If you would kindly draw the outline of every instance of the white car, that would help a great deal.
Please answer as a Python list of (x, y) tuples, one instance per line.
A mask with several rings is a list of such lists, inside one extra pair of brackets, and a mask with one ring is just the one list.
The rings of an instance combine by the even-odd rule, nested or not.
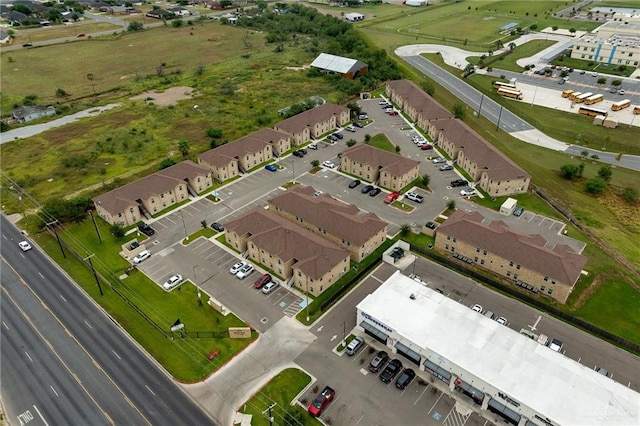
[(239, 262), (235, 264), (231, 267), (229, 272), (234, 275), (235, 275), (239, 272), (241, 268), (247, 264), (246, 262), (242, 261)]
[(236, 277), (239, 279), (243, 279), (250, 275), (253, 272), (254, 268), (251, 264), (246, 264), (236, 273)]
[(307, 147), (310, 149), (317, 150), (318, 148), (317, 144), (315, 143), (311, 144)]
[(345, 127), (345, 131), (346, 130), (350, 132), (355, 132), (356, 130), (355, 126), (349, 125)]
[(508, 320), (504, 317), (501, 316), (496, 319), (496, 320), (499, 324), (503, 325), (507, 325)]
[(268, 294), (274, 290), (275, 288), (279, 286), (279, 285), (280, 284), (275, 281), (270, 281), (262, 287), (262, 291), (264, 294)]
[(329, 168), (334, 168), (337, 166), (334, 163), (328, 160), (324, 160), (326, 161), (323, 161), (322, 166)]
[(424, 201), (424, 197), (421, 195), (417, 193), (413, 192), (409, 192), (405, 194), (405, 198), (418, 203), (422, 203)]
[(432, 160), (433, 164), (438, 164), (447, 162), (446, 161), (446, 159), (441, 157), (439, 157)]
[(181, 275), (177, 274), (169, 278), (163, 285), (164, 289), (168, 291), (179, 285), (183, 281), (183, 277)]
[(471, 196), (476, 195), (476, 190), (472, 188), (465, 188), (460, 191), (460, 195), (463, 196)]
[(476, 312), (481, 313), (483, 312), (483, 308), (482, 306), (478, 304), (474, 304), (471, 309)]
[(386, 104), (389, 102), (385, 99), (383, 98), (377, 102), (379, 103), (377, 104), (382, 105)]
[(151, 255), (151, 253), (147, 250), (145, 250), (141, 252), (136, 256), (134, 257), (133, 262), (136, 264), (138, 264), (149, 258)]
[(31, 250), (32, 248), (32, 246), (26, 241), (22, 241), (18, 243), (19, 247), (25, 252)]
[(315, 197), (317, 197), (323, 194), (323, 191), (317, 190), (319, 191), (315, 191), (314, 196)]
[(563, 342), (557, 339), (552, 339), (550, 343), (549, 344), (549, 348), (557, 352), (559, 352), (561, 351), (563, 346)]

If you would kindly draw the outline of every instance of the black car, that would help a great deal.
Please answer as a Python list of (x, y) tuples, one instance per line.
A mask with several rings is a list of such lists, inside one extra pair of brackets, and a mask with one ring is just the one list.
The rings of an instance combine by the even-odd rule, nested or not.
[(450, 184), (453, 187), (458, 187), (467, 186), (469, 182), (463, 179), (456, 179), (458, 180), (451, 181)]
[(139, 242), (137, 241), (135, 241), (131, 243), (129, 250), (134, 250), (140, 246)]
[(303, 148), (299, 150), (298, 150), (303, 156), (307, 154), (307, 150)]
[(353, 189), (354, 188), (361, 184), (361, 181), (357, 179), (356, 179), (349, 184), (349, 188)]
[(380, 375), (379, 377), (382, 382), (386, 383), (390, 383), (402, 368), (402, 364), (400, 360), (394, 358), (386, 367)]
[(361, 193), (366, 194), (373, 190), (374, 189), (373, 185), (366, 185), (361, 189)]
[(399, 389), (405, 389), (408, 384), (414, 379), (416, 374), (415, 374), (414, 370), (410, 369), (405, 369), (402, 373), (398, 378), (396, 382), (396, 387)]
[(382, 192), (383, 191), (379, 188), (373, 188), (373, 189), (369, 191), (369, 196), (374, 197), (378, 195), (378, 194)]
[(370, 363), (368, 367), (369, 371), (376, 373), (385, 365), (389, 358), (388, 354), (384, 351), (380, 351), (374, 358)]
[(148, 236), (151, 236), (155, 234), (155, 230), (147, 224), (145, 223), (143, 223), (138, 226), (138, 230), (144, 234)]
[(518, 207), (514, 210), (513, 215), (517, 217), (518, 217), (522, 215), (524, 211), (523, 207)]
[(301, 150), (296, 150), (295, 152), (294, 150), (292, 154), (297, 157), (301, 158), (305, 155), (304, 154)]
[(223, 232), (224, 231), (224, 227), (221, 223), (215, 222), (210, 225), (212, 229), (219, 232)]
[(343, 139), (344, 137), (344, 135), (340, 133), (334, 133), (332, 136), (336, 137), (338, 139)]
[(428, 228), (433, 230), (435, 229), (437, 225), (434, 222), (430, 221), (429, 221), (424, 225)]
[(360, 128), (363, 128), (364, 127), (363, 124), (357, 121), (355, 122), (353, 122), (353, 126)]

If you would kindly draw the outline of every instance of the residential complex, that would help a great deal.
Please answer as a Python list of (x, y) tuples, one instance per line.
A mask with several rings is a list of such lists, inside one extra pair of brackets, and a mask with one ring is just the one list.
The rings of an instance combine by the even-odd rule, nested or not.
[(326, 103), (286, 119), (276, 124), (273, 129), (289, 134), (291, 136), (293, 145), (297, 146), (319, 137), (327, 133), (348, 122), (350, 118), (350, 111), (348, 108), (338, 105)]
[(249, 259), (264, 266), (286, 280), (292, 279), (291, 284), (303, 291), (307, 291), (316, 296), (325, 291), (349, 270), (350, 264), (348, 251), (327, 240), (268, 210), (257, 208), (226, 224), (227, 231), (225, 235), (227, 243), (240, 253), (246, 252)]
[(190, 194), (194, 196), (213, 186), (211, 172), (207, 169), (187, 160), (128, 184), (93, 198), (94, 205), (99, 216), (111, 224), (120, 224), (124, 226), (131, 226), (144, 219), (148, 219), (177, 203), (187, 200)]
[(395, 191), (399, 191), (419, 177), (419, 162), (366, 144), (357, 144), (344, 151), (341, 159), (340, 170), (345, 173), (357, 176), (367, 181), (376, 183), (380, 186)]
[(511, 280), (517, 285), (545, 295), (562, 303), (566, 301), (581, 275), (582, 270), (588, 259), (576, 252), (568, 245), (551, 243), (540, 235), (526, 234), (510, 227), (502, 221), (489, 221), (479, 212), (469, 213), (463, 210), (458, 210), (439, 226), (436, 234), (435, 247), (439, 250), (473, 259), (474, 265)]
[(351, 258), (354, 262), (360, 262), (385, 241), (387, 236), (388, 224), (373, 213), (361, 211), (355, 205), (342, 202), (324, 194), (315, 197), (315, 189), (309, 186), (295, 185), (283, 193), (269, 200), (268, 206), (271, 211), (349, 251)]

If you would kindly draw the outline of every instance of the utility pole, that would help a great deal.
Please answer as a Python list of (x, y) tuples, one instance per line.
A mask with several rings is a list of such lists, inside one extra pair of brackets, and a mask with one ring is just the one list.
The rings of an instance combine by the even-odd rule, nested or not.
[(55, 225), (59, 222), (56, 220), (45, 224), (45, 226), (46, 226), (53, 231), (61, 251), (64, 258), (65, 259), (67, 258), (59, 237), (59, 236), (56, 231), (54, 226), (51, 225)]
[(90, 254), (89, 256), (82, 260), (88, 260), (90, 267), (92, 271), (98, 287), (99, 289), (100, 295), (103, 296), (104, 294), (102, 290), (100, 282), (94, 267), (90, 258), (94, 256), (94, 254)]
[(499, 130), (499, 126), (501, 118), (502, 110), (503, 110), (503, 106), (500, 107), (499, 115), (496, 126), (496, 130)]
[(198, 266), (199, 265), (195, 265), (191, 268), (193, 269), (194, 277), (194, 281), (197, 287), (197, 291), (198, 305), (202, 307), (201, 292), (200, 287), (198, 281), (197, 283), (197, 278), (196, 269)]
[(103, 241), (101, 235), (98, 228), (97, 223), (92, 213), (92, 210), (90, 209), (89, 208), (88, 212), (90, 215), (100, 242), (101, 244)]
[(481, 94), (481, 97), (479, 105), (478, 115), (480, 118), (481, 114), (481, 110), (484, 97), (484, 94)]
[(275, 403), (271, 403), (268, 408), (269, 412), (269, 424), (272, 426), (274, 421), (274, 419), (272, 415), (272, 409), (275, 405)]
[(185, 238), (188, 242), (189, 238), (187, 231), (186, 226), (184, 219), (182, 210), (180, 210), (181, 217), (184, 231), (185, 235)]

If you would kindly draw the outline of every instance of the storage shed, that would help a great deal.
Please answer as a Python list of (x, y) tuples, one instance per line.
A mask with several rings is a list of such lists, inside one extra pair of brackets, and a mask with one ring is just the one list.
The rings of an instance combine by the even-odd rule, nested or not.
[(514, 211), (517, 206), (517, 200), (509, 197), (501, 206), (500, 209), (500, 214), (507, 216), (510, 216)]
[(311, 64), (311, 67), (317, 68), (323, 72), (341, 74), (343, 77), (351, 79), (365, 74), (368, 70), (368, 65), (355, 59), (348, 58), (325, 53), (321, 53)]

